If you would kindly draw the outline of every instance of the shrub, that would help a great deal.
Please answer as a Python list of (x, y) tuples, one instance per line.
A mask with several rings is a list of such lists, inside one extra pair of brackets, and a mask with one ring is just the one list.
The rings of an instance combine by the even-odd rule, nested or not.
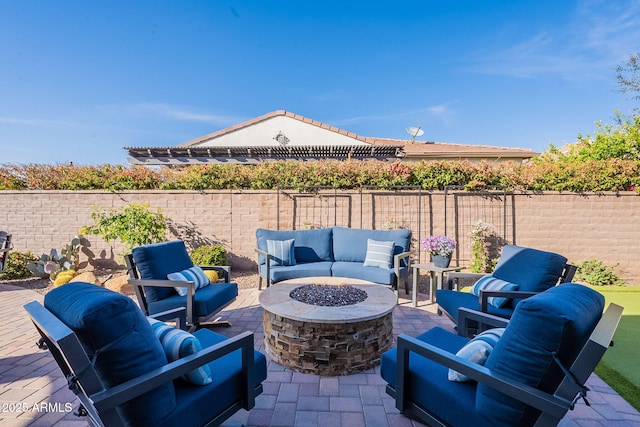
[(124, 244), (129, 253), (134, 247), (159, 242), (166, 240), (166, 233), (167, 221), (159, 207), (155, 213), (150, 210), (149, 205), (142, 205), (130, 204), (126, 207), (106, 211), (95, 206), (91, 216), (95, 224), (88, 226), (83, 226), (81, 233), (101, 236), (107, 242), (118, 240)]
[(578, 265), (575, 277), (575, 281), (583, 281), (595, 286), (618, 285), (623, 285), (624, 283), (618, 275), (613, 270), (619, 265), (617, 264), (612, 267), (606, 266), (601, 260), (591, 259), (583, 262)]
[(34, 262), (38, 260), (38, 258), (30, 252), (11, 251), (9, 254), (5, 269), (0, 275), (0, 280), (19, 279), (33, 276), (28, 269), (27, 266), (30, 262)]
[(224, 266), (228, 265), (228, 256), (225, 248), (221, 245), (205, 245), (195, 248), (190, 255), (192, 260), (195, 265), (208, 266)]

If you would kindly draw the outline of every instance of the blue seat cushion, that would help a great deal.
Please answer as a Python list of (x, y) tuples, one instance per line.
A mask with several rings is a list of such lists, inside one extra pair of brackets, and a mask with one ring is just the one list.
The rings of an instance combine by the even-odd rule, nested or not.
[[(78, 282), (73, 282), (54, 289), (45, 295), (44, 306), (75, 332), (90, 358), (94, 358), (94, 366), (100, 378), (108, 388), (112, 387), (166, 365), (167, 361), (162, 347), (147, 320), (140, 310), (130, 298), (93, 284)], [(169, 382), (121, 406), (121, 412), (130, 425), (151, 426), (158, 424), (176, 408), (176, 399), (173, 384)]]
[[(203, 425), (240, 399), (241, 395), (240, 387), (242, 374), (241, 367), (241, 351), (237, 350), (207, 365), (212, 373), (213, 382), (208, 385), (197, 387), (190, 386), (183, 383), (176, 383), (176, 394), (177, 406), (175, 412), (157, 424), (164, 427), (181, 426), (199, 426)], [(204, 349), (228, 339), (224, 336), (202, 328), (194, 333)], [(253, 375), (256, 386), (267, 379), (266, 357), (261, 353), (254, 350), (254, 360), (255, 366)]]
[(410, 247), (411, 237), (411, 231), (407, 229), (391, 230), (375, 230), (359, 229), (340, 227), (333, 227), (333, 253), (335, 261), (352, 262), (357, 262), (364, 263), (366, 256), (368, 239), (383, 241), (394, 241), (394, 255), (408, 251)]
[[(469, 292), (464, 292), (449, 290), (436, 290), (436, 302), (442, 310), (449, 314), (457, 323), (459, 308), (463, 307), (474, 310), (480, 310), (480, 305), (478, 297)], [(513, 309), (510, 303), (505, 306), (500, 308), (488, 304), (487, 312), (494, 315), (505, 318), (510, 318), (513, 313)]]
[[(258, 248), (268, 253), (267, 240), (285, 240), (294, 239), (294, 251), (296, 263), (304, 263), (328, 261), (333, 261), (332, 246), (332, 228), (322, 228), (324, 229), (300, 230), (279, 230), (257, 229), (256, 234)], [(259, 265), (265, 264), (265, 260), (263, 256), (259, 256)]]
[[(502, 375), (517, 382), (533, 386), (546, 392), (554, 392), (563, 378), (562, 371), (553, 360), (551, 353), (555, 351), (565, 367), (570, 367), (600, 319), (604, 306), (604, 297), (594, 290), (578, 284), (563, 284), (521, 301), (518, 305), (503, 335), (487, 359), (485, 366), (490, 369), (497, 375)], [(496, 425), (515, 425), (521, 420), (534, 420), (538, 412), (493, 389), (480, 384), (477, 391), (476, 407), (481, 410), (485, 419)]]
[[(446, 424), (454, 426), (473, 426), (478, 427), (491, 425), (481, 419), (475, 408), (475, 395), (477, 386), (477, 382), (454, 382), (448, 380), (448, 368), (415, 353), (411, 353), (409, 359), (408, 397), (413, 401), (428, 412), (435, 414)], [(466, 344), (468, 340), (441, 328), (436, 327), (415, 338), (422, 341), (454, 354)], [(397, 348), (393, 348), (382, 355), (381, 360), (381, 377), (395, 389), (397, 381), (396, 365), (397, 361)]]
[[(137, 247), (133, 249), (132, 254), (141, 279), (150, 280), (167, 280), (167, 274), (178, 272), (193, 267), (193, 263), (187, 251), (183, 241), (179, 240), (171, 241)], [(145, 292), (148, 302), (152, 302), (161, 300), (177, 293), (174, 289), (161, 287), (145, 287)]]
[[(298, 263), (293, 266), (278, 266), (270, 268), (270, 279), (271, 283), (275, 283), (286, 280), (304, 277), (321, 276), (331, 276), (331, 262), (323, 261), (325, 262)], [(266, 266), (262, 265), (260, 269), (262, 275), (266, 275)]]
[[(238, 288), (236, 283), (231, 282), (229, 283), (214, 283), (197, 290), (194, 295), (194, 300), (193, 311), (195, 316), (200, 317), (206, 317), (218, 311), (228, 303), (234, 300), (238, 295)], [(154, 314), (180, 307), (186, 307), (186, 296), (181, 296), (176, 293), (162, 300), (148, 303), (149, 314)]]
[[(394, 269), (385, 269), (377, 267), (373, 267), (365, 266), (361, 263), (357, 262), (341, 262), (335, 261), (331, 268), (331, 275), (342, 277), (356, 278), (386, 285), (392, 285), (396, 283), (396, 275)], [(402, 267), (400, 271), (401, 279), (406, 277), (408, 274), (408, 267)]]
[(508, 245), (503, 247), (500, 259), (492, 275), (493, 277), (519, 285), (519, 291), (528, 292), (541, 292), (556, 285), (563, 272), (564, 267), (567, 263), (567, 259), (561, 255), (555, 253), (529, 248), (512, 245)]

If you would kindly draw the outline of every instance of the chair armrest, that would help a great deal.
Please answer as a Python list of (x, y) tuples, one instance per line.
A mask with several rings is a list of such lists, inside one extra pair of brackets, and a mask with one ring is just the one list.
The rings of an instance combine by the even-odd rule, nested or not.
[(524, 299), (533, 296), (537, 294), (537, 292), (513, 291), (486, 290), (485, 290), (480, 290), (480, 294), (479, 298), (481, 311), (486, 313), (488, 309), (488, 298), (491, 297), (518, 298)]
[(224, 279), (225, 284), (226, 283), (230, 282), (230, 266), (199, 266), (204, 270), (212, 270), (217, 272), (220, 277), (221, 274)]
[(179, 307), (177, 308), (158, 313), (146, 316), (148, 317), (165, 322), (174, 320), (178, 329), (186, 330), (186, 307)]
[(571, 402), (554, 396), (522, 383), (517, 383), (505, 376), (496, 374), (485, 367), (465, 360), (451, 353), (407, 335), (402, 334), (398, 336), (397, 353), (396, 407), (401, 411), (407, 410), (409, 398), (408, 394), (409, 360), (409, 353), (413, 352), (421, 355), (439, 364), (457, 371), (504, 394), (522, 402), (554, 417), (561, 418), (569, 408)]
[(242, 388), (243, 396), (243, 408), (250, 409), (254, 406), (255, 397), (253, 380), (254, 376), (254, 340), (253, 333), (247, 331), (214, 345), (203, 349), (195, 354), (185, 357), (106, 390), (91, 395), (94, 405), (99, 411), (105, 411), (122, 404), (159, 386), (175, 379), (191, 371), (238, 349), (242, 349), (242, 360), (243, 382)]
[[(129, 279), (127, 284), (131, 284), (136, 290), (137, 295), (140, 291), (135, 288), (147, 286), (152, 287), (187, 287), (186, 304), (186, 317), (189, 322), (193, 322), (193, 309), (195, 290), (195, 283), (192, 281), (178, 281), (154, 279)], [(146, 310), (147, 306), (143, 309)]]
[(470, 338), (472, 334), (470, 332), (471, 322), (477, 322), (478, 326), (478, 333), (488, 328), (485, 327), (491, 327), (495, 328), (504, 327), (508, 324), (509, 320), (504, 318), (476, 310), (469, 309), (461, 306), (458, 310), (458, 320), (457, 327), (458, 335)]
[(453, 285), (456, 284), (455, 289), (459, 292), (459, 279), (464, 279), (471, 278), (476, 280), (486, 275), (486, 273), (457, 272), (453, 271), (447, 273), (447, 289), (454, 289)]

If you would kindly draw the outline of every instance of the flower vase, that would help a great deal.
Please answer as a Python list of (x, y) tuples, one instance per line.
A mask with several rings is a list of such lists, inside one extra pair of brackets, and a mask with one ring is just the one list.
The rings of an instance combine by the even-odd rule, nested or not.
[(433, 263), (436, 267), (445, 268), (449, 267), (450, 262), (452, 257), (451, 255), (447, 256), (437, 255), (432, 255), (432, 261)]

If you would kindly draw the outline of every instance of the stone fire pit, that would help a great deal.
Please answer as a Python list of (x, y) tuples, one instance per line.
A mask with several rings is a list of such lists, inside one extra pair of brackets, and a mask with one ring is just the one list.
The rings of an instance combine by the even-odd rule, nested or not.
[(260, 293), (259, 301), (264, 310), (263, 314), (266, 351), (272, 361), (300, 372), (321, 375), (344, 375), (362, 371), (379, 364), (381, 354), (392, 346), (392, 312), (397, 302), (397, 296), (387, 286), (370, 284), (354, 284), (341, 287), (336, 285), (292, 284), (277, 283)]

